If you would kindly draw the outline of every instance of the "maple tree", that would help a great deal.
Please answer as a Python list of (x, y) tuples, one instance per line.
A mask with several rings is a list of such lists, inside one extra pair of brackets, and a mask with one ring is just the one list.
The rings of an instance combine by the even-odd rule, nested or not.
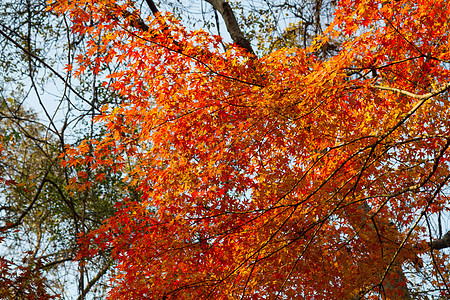
[[(124, 199), (116, 205), (116, 214), (100, 228), (81, 237), (80, 258), (108, 252), (116, 263), (110, 299), (291, 299), (295, 298), (340, 299), (378, 298), (389, 299), (409, 299), (429, 282), (443, 295), (449, 295), (447, 254), (437, 251), (450, 246), (448, 234), (438, 239), (430, 224), (435, 217), (447, 211), (449, 170), (449, 30), (450, 7), (448, 1), (373, 1), (342, 0), (337, 3), (333, 22), (310, 46), (283, 48), (258, 57), (238, 28), (231, 35), (235, 43), (221, 51), (221, 38), (199, 30), (189, 31), (172, 15), (152, 9), (154, 15), (144, 20), (133, 3), (108, 0), (70, 1), (58, 0), (50, 6), (55, 13), (67, 13), (73, 23), (72, 30), (88, 39), (88, 50), (78, 58), (75, 74), (91, 71), (98, 75), (108, 64), (119, 64), (120, 68), (109, 74), (104, 86), (114, 91), (125, 100), (118, 106), (104, 106), (98, 119), (108, 131), (101, 139), (86, 140), (80, 146), (66, 150), (64, 166), (89, 165), (91, 175), (82, 170), (72, 181), (74, 189), (87, 190), (105, 176), (104, 168), (125, 173), (124, 182), (140, 196)], [(423, 261), (429, 264), (423, 284), (411, 285), (405, 271), (423, 268)], [(211, 2), (226, 19), (226, 1)], [(340, 46), (334, 55), (324, 55), (322, 50), (331, 44)], [(232, 18), (224, 21), (229, 29), (236, 25)]]

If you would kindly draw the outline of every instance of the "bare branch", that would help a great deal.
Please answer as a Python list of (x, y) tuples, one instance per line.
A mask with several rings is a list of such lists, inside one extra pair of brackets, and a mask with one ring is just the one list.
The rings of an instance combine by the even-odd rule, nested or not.
[(445, 91), (450, 88), (450, 83), (447, 83), (438, 88), (433, 92), (428, 93), (421, 95), (416, 94), (400, 89), (392, 87), (376, 85), (371, 86), (374, 87), (372, 88), (383, 90), (397, 92), (404, 95), (411, 97), (415, 99), (424, 100), (426, 100), (435, 96)]
[[(42, 64), (48, 69), (55, 74), (58, 78), (62, 80), (67, 87), (78, 97), (85, 102), (91, 106), (92, 106), (92, 103), (83, 97), (67, 80), (67, 79), (58, 72), (51, 66), (45, 62), (45, 61), (29, 51), (13, 39), (6, 33), (0, 29), (0, 35), (1, 35), (15, 46), (28, 55), (28, 56), (33, 58)], [(6, 26), (1, 25), (4, 27)]]

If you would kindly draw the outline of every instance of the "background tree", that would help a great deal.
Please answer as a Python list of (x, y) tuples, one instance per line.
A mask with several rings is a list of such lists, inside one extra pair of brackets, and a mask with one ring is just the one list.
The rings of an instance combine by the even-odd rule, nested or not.
[(70, 71), (62, 69), (78, 54), (76, 49), (84, 47), (82, 36), (75, 40), (65, 19), (56, 17), (46, 11), (46, 1), (26, 1), (1, 1), (0, 6), (0, 42), (2, 46), (0, 56), (0, 135), (3, 155), (0, 160), (0, 227), (2, 231), (0, 254), (2, 258), (1, 290), (6, 291), (0, 297), (8, 299), (35, 299), (58, 295), (63, 298), (83, 298), (90, 291), (92, 297), (105, 295), (106, 287), (104, 274), (109, 270), (111, 263), (107, 254), (90, 261), (74, 262), (78, 234), (98, 227), (104, 219), (112, 215), (113, 207), (117, 199), (125, 196), (119, 174), (110, 174), (102, 185), (95, 185), (88, 191), (81, 193), (69, 192), (67, 188), (72, 184), (70, 178), (78, 172), (88, 172), (88, 166), (71, 166), (61, 168), (59, 156), (66, 144), (77, 145), (85, 138), (96, 138), (103, 132), (94, 126), (92, 119), (104, 101), (113, 102), (118, 101), (118, 97), (101, 88), (95, 77), (89, 74), (77, 80), (72, 80)]

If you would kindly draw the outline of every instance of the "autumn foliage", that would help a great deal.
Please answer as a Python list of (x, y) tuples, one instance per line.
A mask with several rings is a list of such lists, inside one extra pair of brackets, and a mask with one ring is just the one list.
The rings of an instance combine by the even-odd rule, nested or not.
[[(118, 201), (116, 215), (96, 231), (82, 238), (82, 256), (108, 251), (117, 263), (110, 298), (115, 299), (351, 299), (378, 297), (401, 300), (409, 297), (403, 270), (414, 265), (419, 269), (421, 259), (430, 255), (429, 244), (432, 238), (425, 223), (432, 215), (446, 210), (448, 199), (450, 127), (449, 120), (450, 2), (441, 0), (433, 1), (339, 1), (334, 20), (325, 33), (307, 48), (284, 49), (259, 57), (231, 44), (225, 52), (220, 46), (220, 38), (203, 32), (186, 30), (172, 15), (163, 13), (142, 20), (133, 4), (105, 0), (59, 1), (51, 6), (54, 12), (69, 14), (75, 32), (89, 39), (89, 47), (74, 67), (76, 73), (93, 72), (101, 74), (111, 64), (119, 67), (106, 78), (104, 85), (123, 97), (123, 105), (106, 107), (97, 119), (108, 131), (102, 139), (85, 141), (80, 147), (66, 150), (64, 165), (89, 164), (93, 174), (80, 173), (73, 181), (74, 188), (89, 189), (92, 180), (102, 180), (104, 167), (123, 172), (129, 188), (139, 196)], [(449, 274), (442, 270), (442, 256), (435, 254), (433, 272), (438, 278), (436, 287), (444, 286)], [(330, 42), (339, 43), (339, 51), (332, 57), (319, 55)]]

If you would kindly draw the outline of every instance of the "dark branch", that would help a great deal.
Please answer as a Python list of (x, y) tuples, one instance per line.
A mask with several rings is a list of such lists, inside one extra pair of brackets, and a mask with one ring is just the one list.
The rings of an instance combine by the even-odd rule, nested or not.
[(38, 199), (43, 188), (46, 182), (46, 178), (49, 172), (49, 170), (47, 170), (43, 177), (43, 179), (40, 184), (37, 190), (33, 199), (26, 209), (23, 211), (15, 222), (11, 224), (7, 224), (6, 226), (0, 227), (0, 231), (2, 231), (10, 229), (18, 226), (21, 224), (22, 220), (30, 211), (31, 210)]
[(448, 231), (441, 239), (434, 241), (431, 244), (431, 249), (435, 250), (439, 250), (447, 248), (450, 248), (450, 231)]
[(240, 28), (233, 11), (229, 3), (224, 0), (205, 0), (209, 3), (221, 14), (225, 22), (228, 31), (235, 44), (247, 50), (249, 53), (254, 54), (254, 52), (249, 41), (245, 37)]
[(147, 3), (150, 9), (154, 15), (158, 13), (159, 12), (154, 2), (152, 1), (154, 0), (146, 0)]
[(111, 262), (107, 262), (103, 267), (97, 274), (87, 285), (84, 289), (82, 294), (76, 299), (81, 300), (83, 299), (83, 295), (87, 294), (94, 284), (108, 271), (111, 266), (112, 263)]

